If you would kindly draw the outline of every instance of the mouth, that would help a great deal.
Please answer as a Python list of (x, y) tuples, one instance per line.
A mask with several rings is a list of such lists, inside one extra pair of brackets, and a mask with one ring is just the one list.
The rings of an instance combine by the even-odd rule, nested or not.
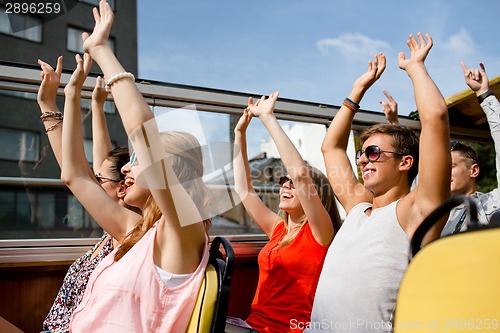
[(124, 182), (124, 188), (125, 190), (135, 184), (135, 180), (132, 178), (126, 178)]
[(365, 169), (362, 174), (364, 179), (365, 178), (366, 178), (370, 176), (374, 173), (375, 173), (375, 170), (373, 169)]
[(289, 193), (285, 192), (281, 194), (281, 199), (288, 200), (293, 198), (293, 196)]

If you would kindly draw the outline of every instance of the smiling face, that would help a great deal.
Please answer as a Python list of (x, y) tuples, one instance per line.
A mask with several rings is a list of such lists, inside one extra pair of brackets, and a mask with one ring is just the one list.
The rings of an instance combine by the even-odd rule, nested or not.
[(129, 163), (122, 167), (121, 171), (125, 176), (124, 186), (124, 190), (125, 194), (123, 199), (126, 204), (131, 206), (141, 208), (139, 209), (144, 210), (147, 200), (151, 192), (147, 189), (145, 189), (135, 184), (136, 183), (135, 174), (139, 173), (139, 168), (136, 161), (132, 167)]
[[(370, 190), (375, 194), (384, 192), (397, 184), (398, 175), (400, 172), (399, 166), (402, 158), (398, 155), (390, 152), (397, 152), (391, 143), (391, 138), (389, 135), (381, 134), (376, 134), (371, 136), (364, 142), (362, 150), (365, 151), (367, 147), (374, 145), (380, 147), (380, 156), (376, 161), (370, 162), (364, 152), (357, 161), (357, 162), (360, 167), (365, 187)], [(374, 160), (371, 156), (370, 160)]]
[(295, 188), (289, 176), (287, 176), (289, 180), (283, 181), (282, 182), (280, 190), (280, 201), (279, 208), (284, 211), (288, 213), (288, 214), (297, 213), (303, 214), (303, 209), (298, 196)]

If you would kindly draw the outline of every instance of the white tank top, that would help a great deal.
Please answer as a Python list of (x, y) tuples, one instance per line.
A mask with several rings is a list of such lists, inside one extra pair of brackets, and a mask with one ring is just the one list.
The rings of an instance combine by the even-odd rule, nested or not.
[(306, 332), (392, 332), (393, 316), (398, 291), (400, 283), (409, 261), (410, 239), (401, 227), (397, 219), (396, 210), (397, 200), (387, 206), (372, 210), (371, 215), (367, 216), (365, 211), (371, 207), (371, 203), (361, 203), (352, 208), (334, 239), (328, 251), (318, 285), (312, 311), (310, 327)]

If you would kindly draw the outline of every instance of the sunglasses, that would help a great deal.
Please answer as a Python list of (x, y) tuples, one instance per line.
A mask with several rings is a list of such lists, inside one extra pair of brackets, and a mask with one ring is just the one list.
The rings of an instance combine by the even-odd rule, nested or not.
[(130, 160), (129, 162), (130, 166), (134, 166), (137, 162), (137, 157), (135, 151), (130, 155)]
[(292, 179), (287, 176), (282, 176), (281, 178), (280, 176), (278, 183), (281, 187), (285, 184), (289, 182), (289, 184), (290, 188), (294, 188), (294, 185)]
[(105, 183), (107, 181), (116, 182), (120, 182), (120, 180), (112, 179), (113, 178), (108, 178), (103, 176), (99, 173), (94, 175), (97, 181), (101, 184)]
[(373, 145), (371, 145), (367, 147), (366, 146), (365, 150), (359, 149), (356, 153), (356, 164), (358, 164), (358, 161), (364, 153), (369, 162), (373, 162), (377, 161), (380, 157), (381, 153), (390, 153), (398, 155), (403, 156), (404, 154), (397, 152), (389, 151), (385, 150), (381, 150), (379, 146)]
[(474, 163), (477, 163), (477, 160), (470, 154), (469, 150), (472, 149), (472, 148), (466, 145), (465, 145), (458, 141), (454, 141), (450, 142), (450, 150), (453, 151), (456, 149), (457, 149), (466, 153), (467, 157), (468, 157), (473, 160)]

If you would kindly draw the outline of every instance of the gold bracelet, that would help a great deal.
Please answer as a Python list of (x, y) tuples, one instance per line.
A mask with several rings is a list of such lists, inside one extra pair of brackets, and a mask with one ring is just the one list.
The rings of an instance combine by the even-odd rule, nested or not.
[(40, 117), (43, 122), (50, 119), (56, 119), (60, 120), (63, 119), (63, 113), (59, 111), (45, 111), (47, 112), (42, 112), (42, 113)]
[(50, 131), (54, 129), (55, 129), (56, 126), (63, 122), (63, 119), (60, 119), (59, 121), (52, 125), (48, 128), (46, 130), (46, 134)]

